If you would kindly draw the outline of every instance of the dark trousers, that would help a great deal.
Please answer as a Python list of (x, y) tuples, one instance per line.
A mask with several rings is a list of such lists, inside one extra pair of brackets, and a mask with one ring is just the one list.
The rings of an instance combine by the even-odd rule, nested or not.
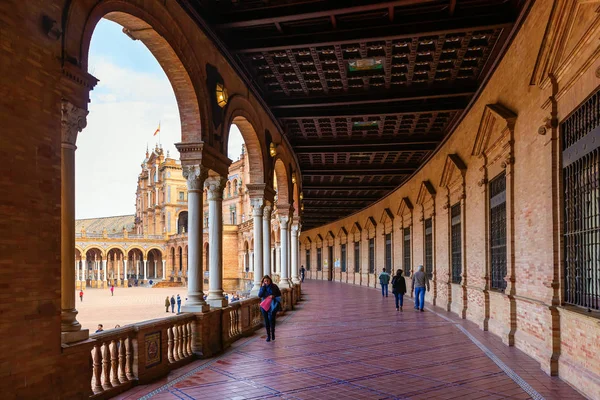
[(172, 313), (174, 313), (174, 309), (175, 305), (174, 303), (172, 304), (171, 305)]
[(387, 297), (388, 295), (388, 284), (381, 284), (382, 296), (383, 296)]
[(266, 311), (261, 307), (260, 309), (264, 319), (266, 331), (267, 331), (267, 336), (270, 337), (274, 334), (275, 330), (276, 318), (276, 311)]
[(404, 294), (402, 293), (403, 294), (394, 293), (395, 298), (396, 308), (402, 307), (403, 305), (403, 298)]

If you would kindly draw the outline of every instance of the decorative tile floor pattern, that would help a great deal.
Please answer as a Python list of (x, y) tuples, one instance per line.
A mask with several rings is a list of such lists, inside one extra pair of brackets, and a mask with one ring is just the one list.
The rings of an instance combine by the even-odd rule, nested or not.
[(584, 399), (575, 390), (557, 378), (548, 376), (541, 371), (538, 363), (517, 349), (505, 346), (497, 337), (478, 329), (475, 325), (437, 308), (422, 313), (414, 311), (411, 299), (405, 296), (405, 312), (396, 312), (393, 297), (382, 298), (380, 292), (367, 288), (322, 281), (306, 281), (303, 286), (303, 300), (294, 311), (278, 320), (276, 341), (266, 344), (264, 328), (252, 337), (238, 341), (222, 356), (209, 360), (199, 360), (173, 373), (168, 377), (152, 385), (137, 387), (121, 395), (118, 399), (232, 399), (440, 399)]

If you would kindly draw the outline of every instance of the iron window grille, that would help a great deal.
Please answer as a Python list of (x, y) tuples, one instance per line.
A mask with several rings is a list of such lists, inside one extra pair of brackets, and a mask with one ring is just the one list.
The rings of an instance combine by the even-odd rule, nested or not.
[(600, 310), (600, 114), (600, 92), (597, 91), (570, 116), (560, 126), (562, 138), (564, 203), (564, 301), (569, 304), (585, 308), (589, 311)]
[(497, 290), (504, 291), (506, 287), (507, 262), (506, 247), (507, 240), (506, 217), (506, 176), (504, 171), (502, 173), (490, 181), (489, 185), (490, 193), (490, 248), (491, 270), (491, 288)]
[(460, 284), (462, 280), (461, 273), (462, 275), (462, 246), (461, 223), (461, 206), (459, 202), (451, 207), (451, 246), (452, 268), (452, 283)]
[(433, 241), (432, 218), (429, 218), (424, 221), (425, 233), (425, 271), (429, 279), (433, 279)]
[(411, 240), (410, 232), (410, 228), (403, 228), (403, 249), (404, 267), (403, 265), (404, 271), (404, 275), (410, 278), (411, 272), (411, 249), (410, 238)]
[(322, 269), (322, 250), (321, 248), (317, 248), (317, 271), (321, 271)]
[(310, 250), (306, 250), (306, 268), (305, 268), (307, 271), (310, 270), (311, 264), (311, 252)]
[(385, 268), (388, 273), (392, 273), (392, 237), (391, 233), (389, 233), (385, 235)]
[(375, 273), (375, 240), (376, 239), (373, 238), (369, 239), (369, 273)]
[(359, 274), (360, 270), (360, 242), (356, 241), (355, 243), (354, 241), (354, 272)]
[(340, 262), (341, 266), (341, 272), (346, 272), (346, 244), (342, 244), (341, 247), (341, 258)]

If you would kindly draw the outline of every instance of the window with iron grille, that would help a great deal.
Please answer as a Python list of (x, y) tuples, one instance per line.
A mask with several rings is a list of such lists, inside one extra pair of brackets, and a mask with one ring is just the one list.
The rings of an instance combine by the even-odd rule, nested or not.
[(425, 236), (425, 272), (430, 280), (433, 278), (433, 243), (432, 217), (424, 220)]
[(369, 239), (369, 273), (375, 273), (375, 240), (376, 239), (373, 238)]
[(462, 246), (461, 223), (461, 206), (459, 202), (451, 207), (451, 244), (452, 266), (452, 283), (460, 284), (462, 279), (461, 275), (462, 273)]
[(507, 241), (506, 232), (506, 176), (504, 172), (499, 175), (490, 181), (489, 185), (490, 193), (490, 248), (491, 270), (491, 288), (503, 291), (506, 287), (505, 277), (507, 272), (507, 264), (506, 245)]
[(346, 272), (346, 244), (342, 244), (341, 247), (341, 258), (340, 262), (341, 266), (341, 272)]
[(389, 233), (385, 235), (385, 268), (388, 273), (392, 273), (392, 237), (391, 233)]
[(564, 211), (564, 283), (565, 303), (586, 308), (588, 311), (600, 309), (600, 162), (600, 92), (596, 92), (567, 119), (561, 125), (563, 160)]
[(317, 248), (317, 271), (321, 271), (322, 269), (322, 250), (321, 248)]
[(358, 241), (354, 242), (354, 272), (359, 274), (360, 270), (360, 243), (361, 242)]
[(411, 276), (411, 245), (410, 241), (411, 239), (410, 228), (403, 228), (403, 255), (404, 263), (403, 267), (405, 276)]
[(306, 250), (306, 268), (305, 268), (307, 271), (310, 270), (311, 260), (311, 252), (310, 250)]

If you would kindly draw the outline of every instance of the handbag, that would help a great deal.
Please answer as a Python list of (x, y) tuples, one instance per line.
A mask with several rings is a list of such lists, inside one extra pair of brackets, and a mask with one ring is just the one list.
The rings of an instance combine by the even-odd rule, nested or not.
[(263, 310), (268, 312), (270, 309), (272, 300), (270, 297), (266, 297), (260, 304), (260, 306)]

